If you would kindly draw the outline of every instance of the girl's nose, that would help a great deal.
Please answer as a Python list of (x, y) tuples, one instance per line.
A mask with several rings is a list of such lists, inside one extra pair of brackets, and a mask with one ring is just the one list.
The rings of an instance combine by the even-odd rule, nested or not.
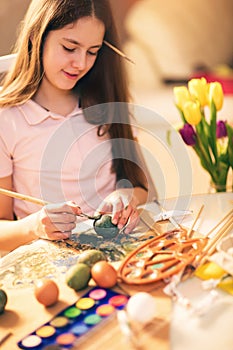
[(86, 53), (81, 53), (79, 52), (75, 57), (72, 62), (72, 66), (75, 68), (78, 68), (80, 70), (84, 70), (86, 67)]

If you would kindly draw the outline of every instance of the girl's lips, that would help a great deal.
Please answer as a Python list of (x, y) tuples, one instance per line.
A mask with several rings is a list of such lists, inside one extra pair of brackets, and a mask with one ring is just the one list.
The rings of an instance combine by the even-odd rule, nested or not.
[(72, 74), (65, 71), (63, 71), (66, 77), (68, 77), (70, 79), (76, 80), (78, 78), (78, 74)]

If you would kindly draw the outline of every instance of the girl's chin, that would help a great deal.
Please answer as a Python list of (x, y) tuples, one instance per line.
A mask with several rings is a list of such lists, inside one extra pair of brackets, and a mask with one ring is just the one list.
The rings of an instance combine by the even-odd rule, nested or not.
[(68, 82), (60, 84), (57, 85), (58, 89), (66, 91), (68, 90), (72, 90), (75, 86), (78, 81), (77, 79), (75, 82)]

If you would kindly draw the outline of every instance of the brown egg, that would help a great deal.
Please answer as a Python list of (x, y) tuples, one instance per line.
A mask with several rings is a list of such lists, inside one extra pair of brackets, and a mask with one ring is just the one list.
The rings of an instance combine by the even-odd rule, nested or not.
[(97, 285), (103, 288), (110, 288), (114, 286), (117, 282), (117, 273), (114, 267), (111, 265), (106, 261), (100, 261), (96, 263), (92, 266), (91, 273), (93, 279)]
[(39, 303), (43, 304), (45, 306), (50, 306), (54, 304), (58, 301), (59, 291), (57, 284), (52, 280), (50, 279), (41, 279), (43, 280), (39, 280), (35, 283), (34, 294)]

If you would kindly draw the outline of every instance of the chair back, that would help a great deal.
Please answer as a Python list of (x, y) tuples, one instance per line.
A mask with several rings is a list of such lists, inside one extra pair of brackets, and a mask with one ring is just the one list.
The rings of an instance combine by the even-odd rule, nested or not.
[(9, 68), (13, 62), (16, 56), (16, 54), (8, 54), (10, 55), (0, 56), (0, 74), (3, 73), (5, 73)]

